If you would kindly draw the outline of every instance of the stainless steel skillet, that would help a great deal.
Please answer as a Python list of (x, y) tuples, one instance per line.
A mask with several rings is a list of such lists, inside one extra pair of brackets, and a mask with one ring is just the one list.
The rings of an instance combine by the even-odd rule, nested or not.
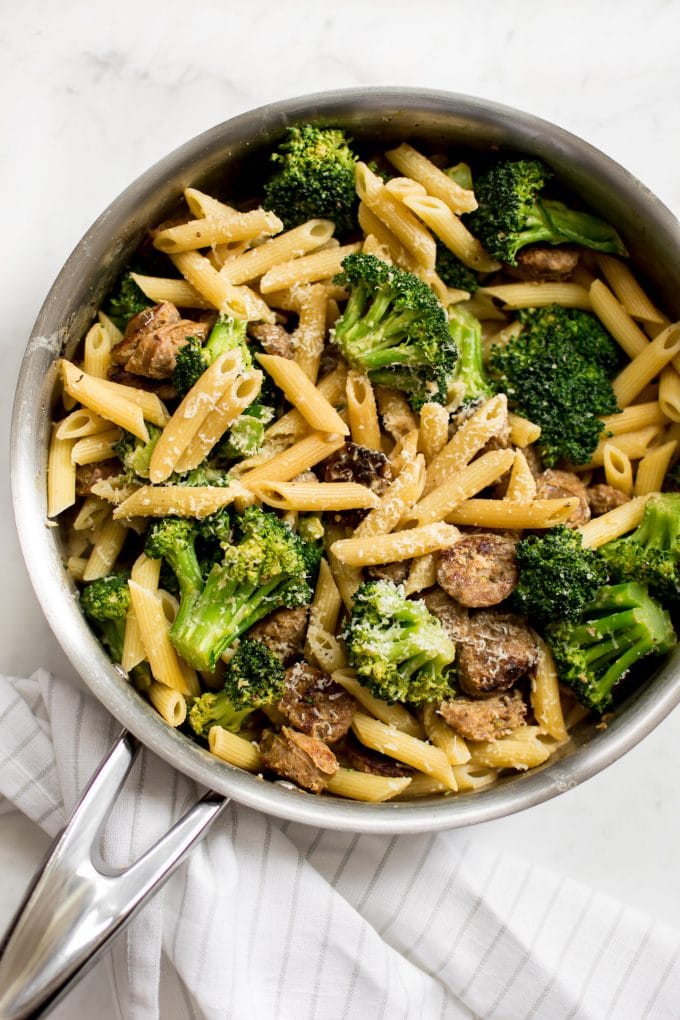
[[(579, 784), (621, 756), (660, 722), (680, 700), (679, 652), (622, 705), (605, 732), (584, 724), (558, 758), (529, 774), (512, 777), (478, 794), (408, 803), (372, 805), (313, 796), (263, 781), (220, 762), (166, 726), (111, 665), (82, 618), (63, 567), (58, 531), (45, 525), (45, 463), (57, 356), (73, 352), (114, 277), (139, 243), (147, 226), (161, 220), (188, 184), (256, 192), (264, 155), (289, 123), (311, 120), (346, 127), (356, 138), (374, 141), (378, 150), (394, 140), (424, 141), (450, 151), (504, 148), (545, 158), (564, 182), (621, 230), (638, 269), (653, 283), (659, 300), (670, 314), (680, 317), (680, 227), (670, 212), (626, 171), (584, 142), (554, 125), (499, 105), (449, 93), (404, 89), (359, 89), (304, 97), (265, 107), (233, 119), (188, 142), (137, 180), (102, 214), (74, 250), (52, 288), (36, 322), (22, 366), (15, 403), (11, 444), (13, 497), (18, 530), (29, 572), (46, 616), (64, 650), (93, 693), (126, 729), (59, 842), (6, 946), (0, 964), (0, 1020), (35, 1015), (62, 992), (160, 884), (218, 814), (227, 797), (280, 817), (316, 826), (375, 833), (418, 832), (472, 824), (519, 811)], [(139, 741), (175, 767), (212, 791), (141, 863), (119, 877), (104, 875), (90, 861), (92, 844)]]

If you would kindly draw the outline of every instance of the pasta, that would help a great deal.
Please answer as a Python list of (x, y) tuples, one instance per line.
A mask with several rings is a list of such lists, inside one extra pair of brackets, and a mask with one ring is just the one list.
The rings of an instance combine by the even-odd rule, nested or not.
[[(331, 206), (293, 215), (266, 194), (226, 202), (189, 186), (183, 193), (188, 212), (149, 232), (156, 251), (151, 263), (143, 246), (125, 283), (135, 302), (115, 299), (94, 317), (72, 359), (56, 363), (63, 393), (51, 432), (47, 463), (47, 515), (63, 529), (64, 566), (81, 591), (81, 607), (136, 691), (183, 740), (190, 733), (228, 766), (290, 781), (311, 792), (374, 803), (472, 794), (516, 772), (540, 766), (563, 747), (583, 713), (573, 705), (579, 682), (565, 668), (559, 640), (576, 612), (536, 611), (527, 595), (528, 554), (564, 541), (577, 559), (580, 542), (600, 566), (612, 550), (597, 551), (634, 530), (666, 491), (677, 489), (680, 451), (680, 326), (656, 308), (623, 257), (569, 244), (565, 279), (551, 279), (552, 248), (534, 244), (517, 275), (497, 259), (490, 231), (476, 230), (488, 201), (477, 203), (471, 170), (455, 154), (434, 153), (397, 140), (383, 157), (359, 144), (346, 163), (346, 217), (339, 192)], [(562, 370), (557, 355), (537, 378), (513, 380), (498, 367), (520, 349), (542, 308), (553, 332), (542, 334), (549, 357), (560, 328), (571, 329), (568, 365), (590, 362), (576, 398), (568, 376), (558, 391), (549, 385)], [(583, 420), (583, 436), (556, 451), (555, 431), (577, 431), (571, 398)], [(562, 566), (544, 582), (546, 604), (565, 595)], [(653, 579), (625, 579), (646, 585), (665, 619)], [(160, 306), (129, 321), (148, 302)], [(598, 570), (588, 579), (598, 599)]]

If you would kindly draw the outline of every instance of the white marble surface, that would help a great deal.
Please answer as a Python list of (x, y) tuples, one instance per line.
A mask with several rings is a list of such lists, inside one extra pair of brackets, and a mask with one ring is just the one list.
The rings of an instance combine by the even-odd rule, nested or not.
[[(680, 208), (678, 96), (680, 92), (680, 64), (677, 58), (680, 6), (675, 0), (555, 4), (526, 0), (460, 2), (441, 0), (374, 2), (343, 0), (341, 6), (301, 0), (277, 3), (204, 0), (191, 6), (174, 0), (125, 0), (99, 5), (73, 0), (51, 5), (35, 0), (0, 5), (1, 180), (5, 233), (0, 280), (4, 318), (0, 337), (3, 434), (7, 437), (13, 386), (27, 336), (44, 296), (67, 254), (102, 208), (142, 170), (188, 138), (215, 123), (267, 101), (326, 88), (387, 84), (439, 87), (495, 99), (541, 115), (585, 137), (631, 170), (678, 214)], [(484, 838), (587, 882), (680, 926), (676, 860), (680, 837), (676, 777), (680, 769), (680, 713), (676, 713), (624, 759), (577, 790), (522, 815), (483, 826)], [(0, 506), (7, 532), (0, 548), (0, 573), (7, 592), (0, 618), (0, 671), (24, 675), (43, 665), (66, 676), (73, 673), (43, 620), (26, 575), (12, 525), (5, 442), (0, 477)], [(32, 827), (11, 814), (0, 818), (0, 925), (2, 929), (45, 843)]]

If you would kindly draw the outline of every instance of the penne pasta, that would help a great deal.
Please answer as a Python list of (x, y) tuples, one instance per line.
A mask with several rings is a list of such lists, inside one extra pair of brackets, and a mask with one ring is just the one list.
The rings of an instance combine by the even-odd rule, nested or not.
[(169, 254), (199, 249), (235, 241), (252, 240), (261, 236), (271, 236), (283, 230), (283, 224), (274, 213), (259, 208), (248, 212), (232, 212), (225, 216), (214, 216), (204, 217), (171, 227), (155, 231), (153, 235), (153, 244), (159, 250)]
[(630, 496), (633, 491), (633, 482), (632, 463), (627, 454), (611, 443), (605, 443), (603, 455), (603, 465), (606, 483)]
[(598, 253), (595, 257), (598, 267), (602, 272), (607, 282), (624, 309), (633, 319), (640, 319), (647, 322), (663, 324), (665, 318), (652, 303), (626, 264), (621, 260), (609, 255)]
[(263, 377), (260, 371), (252, 371), (239, 375), (233, 375), (215, 405), (202, 420), (199, 426), (183, 452), (176, 462), (174, 469), (180, 472), (190, 471), (199, 466), (210, 453), (229, 427), (256, 399), (260, 391)]
[[(265, 434), (265, 443), (269, 440), (281, 437), (292, 441), (299, 438), (310, 428), (298, 410), (290, 410), (266, 429)], [(335, 369), (322, 379), (317, 385), (318, 392), (334, 407), (341, 403), (345, 388), (347, 376), (347, 369), (343, 366)]]
[(55, 517), (74, 504), (76, 499), (76, 474), (75, 465), (72, 459), (72, 450), (75, 440), (58, 438), (57, 434), (58, 426), (53, 424), (51, 435), (47, 466), (47, 517)]
[(83, 353), (83, 369), (85, 373), (93, 377), (106, 379), (111, 361), (111, 353), (112, 345), (110, 332), (97, 322), (90, 329), (85, 337)]
[(324, 286), (316, 284), (309, 286), (296, 286), (297, 306), (299, 313), (298, 325), (293, 336), (294, 352), (294, 360), (312, 383), (316, 384), (326, 335), (326, 324), (328, 305), (328, 289)]
[(146, 442), (149, 442), (149, 434), (145, 424), (142, 409), (125, 396), (109, 388), (111, 384), (106, 381), (87, 375), (70, 362), (62, 359), (60, 365), (64, 388), (73, 398), (102, 417), (124, 429)]
[(534, 476), (524, 455), (521, 450), (517, 450), (511, 470), (510, 478), (504, 499), (524, 503), (529, 503), (535, 499), (537, 488)]
[(342, 669), (332, 673), (332, 679), (339, 684), (368, 712), (387, 726), (419, 739), (425, 738), (425, 730), (419, 720), (414, 716), (402, 705), (397, 703), (393, 704), (376, 697), (367, 690), (358, 680), (353, 670)]
[(419, 195), (411, 194), (404, 197), (404, 204), (424, 222), (439, 238), (448, 249), (468, 267), (482, 273), (492, 272), (500, 267), (499, 263), (490, 257), (479, 241), (471, 234), (463, 223), (441, 199), (430, 195)]
[(657, 376), (666, 365), (680, 353), (680, 322), (670, 325), (640, 352), (615, 378), (612, 385), (619, 406), (623, 408), (630, 404), (651, 380)]
[(416, 502), (422, 492), (425, 479), (425, 464), (421, 454), (407, 462), (396, 478), (382, 495), (378, 505), (359, 524), (355, 530), (355, 538), (361, 539), (376, 535), (383, 535), (393, 531), (400, 521)]
[(349, 424), (352, 442), (370, 449), (381, 451), (381, 438), (377, 412), (377, 407), (372, 385), (368, 377), (354, 370), (350, 370), (347, 376), (346, 393)]
[(608, 438), (604, 438), (600, 440), (587, 466), (591, 468), (603, 466), (605, 449), (608, 446), (618, 449), (632, 460), (639, 459), (647, 453), (661, 430), (661, 425), (651, 425), (636, 431), (618, 434)]
[(526, 503), (515, 502), (510, 500), (470, 499), (456, 508), (447, 518), (451, 524), (497, 529), (535, 529), (550, 528), (567, 521), (578, 505), (578, 497), (569, 497), (562, 499), (541, 499)]
[(634, 491), (635, 496), (644, 496), (648, 494), (661, 491), (665, 477), (678, 444), (676, 440), (672, 440), (647, 453), (639, 462), (635, 480)]
[(464, 740), (457, 734), (451, 728), (437, 712), (433, 704), (428, 704), (423, 707), (423, 721), (428, 738), (432, 744), (444, 752), (449, 763), (453, 766), (458, 766), (470, 761), (471, 753)]
[(509, 412), (507, 416), (508, 422), (510, 429), (510, 441), (516, 446), (524, 448), (534, 443), (540, 438), (541, 430), (539, 426), (516, 414)]
[(308, 512), (374, 508), (379, 505), (379, 499), (368, 487), (355, 483), (336, 483), (308, 482), (290, 483), (264, 480), (251, 488), (259, 500), (268, 505), (280, 509)]
[(147, 692), (149, 699), (166, 723), (176, 729), (185, 722), (187, 714), (187, 706), (185, 698), (180, 691), (156, 682), (151, 684)]
[[(260, 278), (271, 269), (281, 263), (286, 263), (321, 247), (331, 238), (335, 228), (330, 220), (312, 219), (299, 226), (285, 232), (230, 260), (220, 271), (220, 275), (231, 284), (241, 284)], [(271, 292), (281, 288), (284, 284), (279, 287), (272, 287)]]
[(332, 278), (341, 271), (343, 260), (349, 255), (361, 250), (361, 243), (354, 243), (335, 248), (319, 250), (285, 262), (278, 262), (261, 277), (259, 289), (262, 294), (268, 294), (285, 288)]
[(404, 584), (404, 591), (406, 595), (411, 595), (433, 586), (437, 580), (437, 559), (435, 553), (430, 553), (414, 558), (410, 567), (408, 576)]
[(659, 408), (665, 418), (675, 422), (680, 422), (680, 375), (672, 362), (663, 368), (660, 375), (658, 395), (658, 402)]
[(435, 403), (426, 403), (421, 407), (420, 416), (419, 447), (425, 458), (426, 462), (430, 463), (446, 444), (448, 440), (448, 431), (449, 415), (447, 410), (442, 405)]
[(311, 380), (297, 363), (279, 356), (259, 354), (257, 359), (276, 384), (284, 393), (287, 398), (297, 409), (314, 430), (348, 436), (350, 430), (332, 405), (319, 391)]
[(250, 741), (216, 725), (211, 727), (208, 733), (208, 740), (210, 752), (217, 757), (230, 764), (250, 772), (260, 772), (262, 765), (258, 750)]
[(83, 575), (83, 580), (87, 582), (95, 580), (105, 576), (111, 572), (122, 549), (128, 529), (125, 525), (114, 519), (109, 519), (103, 525), (88, 559)]
[(257, 467), (240, 476), (240, 483), (248, 489), (253, 489), (263, 481), (289, 481), (328, 457), (344, 445), (344, 438), (340, 436), (316, 431), (309, 434), (284, 451)]
[(174, 278), (160, 278), (143, 275), (136, 273), (130, 273), (131, 277), (147, 298), (156, 303), (168, 301), (181, 308), (210, 309), (215, 306), (201, 294), (198, 290), (185, 280), (181, 280)]
[(167, 486), (151, 485), (138, 488), (114, 509), (113, 515), (116, 520), (151, 516), (158, 517), (168, 515), (201, 518), (211, 514), (247, 494), (237, 481), (232, 481), (225, 487), (171, 485)]
[(497, 768), (510, 768), (521, 771), (543, 764), (551, 754), (551, 747), (541, 740), (540, 728), (535, 726), (522, 726), (506, 737), (493, 741), (477, 742), (470, 745), (471, 754), (470, 765)]
[(427, 193), (440, 199), (447, 204), (454, 213), (468, 213), (477, 209), (477, 202), (473, 191), (462, 187), (427, 158), (410, 145), (404, 143), (395, 148), (386, 152), (387, 159), (406, 177), (418, 182)]
[(85, 465), (109, 459), (115, 455), (115, 445), (120, 439), (122, 434), (119, 428), (110, 428), (104, 431), (76, 440), (73, 445), (71, 455), (74, 465)]
[(413, 523), (420, 526), (443, 520), (459, 505), (497, 480), (512, 467), (515, 456), (513, 450), (496, 450), (485, 454), (464, 467), (455, 475), (432, 490), (415, 505), (405, 520), (406, 524)]
[(55, 424), (57, 440), (78, 439), (106, 431), (111, 428), (111, 423), (87, 408), (81, 407), (73, 411), (65, 418)]
[(436, 779), (452, 790), (457, 790), (457, 784), (451, 767), (443, 751), (434, 746), (400, 731), (362, 713), (356, 712), (352, 721), (352, 730), (360, 741), (367, 746), (399, 761), (403, 762)]
[(618, 413), (601, 418), (605, 432), (612, 436), (639, 431), (649, 426), (656, 425), (661, 426), (665, 424), (666, 418), (657, 400), (643, 403), (630, 405)]
[(185, 696), (197, 696), (200, 689), (195, 671), (181, 666), (176, 652), (168, 636), (170, 626), (157, 593), (146, 588), (131, 579), (128, 583), (131, 601), (138, 624), (147, 659), (155, 680), (159, 683), (176, 690)]
[(275, 316), (265, 301), (250, 288), (235, 286), (222, 272), (215, 269), (208, 258), (195, 251), (188, 251), (172, 255), (171, 259), (176, 267), (189, 283), (209, 302), (210, 306), (235, 318), (253, 321), (274, 322)]
[(491, 438), (503, 431), (507, 423), (507, 397), (503, 394), (499, 394), (481, 405), (458, 429), (452, 438), (428, 466), (424, 491), (426, 495), (453, 476), (458, 471), (469, 463), (475, 455)]
[(381, 776), (340, 767), (327, 783), (326, 788), (330, 793), (356, 800), (376, 803), (383, 802), (403, 793), (411, 782), (411, 777), (393, 777)]
[(461, 534), (457, 529), (441, 522), (437, 522), (391, 534), (339, 540), (333, 543), (331, 551), (340, 561), (350, 566), (363, 567), (386, 563), (399, 562), (452, 546), (459, 538)]
[(506, 309), (517, 309), (539, 307), (554, 304), (591, 311), (591, 299), (588, 291), (576, 284), (556, 282), (526, 282), (483, 287), (477, 292), (501, 301)]
[(648, 339), (642, 331), (604, 283), (597, 279), (592, 282), (589, 290), (591, 301), (592, 309), (605, 327), (631, 359), (636, 357), (644, 351), (648, 345)]
[(591, 548), (597, 548), (635, 529), (640, 522), (644, 513), (646, 497), (641, 495), (580, 526), (580, 530), (584, 547)]
[(431, 235), (407, 207), (388, 191), (379, 177), (364, 163), (358, 162), (356, 166), (356, 188), (360, 199), (385, 225), (414, 259), (417, 264), (429, 269), (434, 269), (436, 258), (436, 244)]
[(534, 633), (534, 639), (538, 648), (538, 661), (531, 678), (531, 690), (530, 699), (535, 718), (542, 732), (547, 734), (558, 742), (567, 740), (567, 731), (563, 716), (557, 672), (553, 657), (549, 647), (540, 636)]

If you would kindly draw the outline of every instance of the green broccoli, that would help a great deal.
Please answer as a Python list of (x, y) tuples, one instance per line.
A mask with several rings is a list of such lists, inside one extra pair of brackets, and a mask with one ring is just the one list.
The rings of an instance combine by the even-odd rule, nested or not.
[(153, 302), (149, 300), (133, 279), (129, 271), (125, 271), (117, 280), (113, 289), (103, 307), (104, 312), (120, 330), (124, 331), (129, 320), (135, 315), (146, 308), (152, 306)]
[(458, 164), (445, 168), (443, 172), (462, 188), (466, 190), (473, 190), (473, 181), (472, 172), (469, 164), (460, 161)]
[(429, 612), (423, 602), (407, 600), (402, 587), (386, 580), (363, 582), (355, 594), (351, 616), (344, 635), (350, 664), (356, 669), (361, 681), (373, 694), (390, 702), (398, 701), (421, 704), (452, 696), (447, 669), (455, 659), (455, 646), (446, 634), (439, 620)]
[(520, 309), (516, 313), (526, 332), (530, 332), (535, 339), (559, 337), (564, 343), (573, 346), (578, 353), (588, 360), (599, 365), (610, 375), (617, 374), (622, 364), (621, 349), (595, 315), (583, 310), (552, 304), (544, 307)]
[(343, 271), (335, 280), (350, 289), (350, 296), (343, 314), (334, 327), (335, 342), (350, 365), (368, 374), (372, 382), (403, 390), (416, 411), (427, 401), (446, 402), (449, 379), (457, 357), (456, 347), (448, 328), (445, 310), (429, 287), (415, 275), (391, 265), (372, 255), (360, 253), (347, 256), (342, 263)]
[(309, 603), (312, 593), (309, 577), (311, 549), (277, 516), (252, 505), (236, 521), (238, 532), (236, 540), (224, 546), (222, 559), (212, 567), (202, 590), (186, 604), (181, 603), (179, 613), (170, 631), (170, 638), (181, 655), (188, 663), (199, 669), (212, 671), (223, 652), (247, 630), (264, 616), (282, 607), (292, 608)]
[(227, 351), (237, 349), (242, 352), (244, 369), (252, 369), (252, 358), (246, 338), (247, 321), (235, 319), (226, 315), (220, 314), (204, 346), (198, 338), (190, 337), (186, 343), (178, 350), (172, 380), (178, 394), (183, 397), (198, 380), (203, 373), (216, 358)]
[(518, 252), (527, 245), (540, 242), (552, 245), (571, 242), (602, 252), (621, 255), (628, 254), (615, 228), (591, 214), (570, 209), (562, 202), (541, 198), (541, 192), (553, 173), (545, 164), (537, 160), (506, 161), (497, 164), (476, 181), (475, 190), (479, 208), (468, 216), (468, 224), (473, 233), (480, 239), (491, 256), (511, 265), (516, 265)]
[(230, 460), (246, 458), (255, 455), (263, 444), (266, 428), (275, 415), (272, 408), (256, 402), (250, 405), (233, 423), (216, 450), (218, 456)]
[(248, 717), (257, 709), (278, 702), (283, 695), (285, 687), (285, 672), (280, 660), (260, 641), (244, 639), (240, 643), (233, 657), (227, 665), (223, 690), (219, 693), (208, 692), (195, 699), (189, 714), (189, 723), (198, 736), (207, 738), (210, 726), (217, 725), (237, 734)]
[(607, 565), (614, 580), (623, 582), (635, 580), (648, 586), (653, 595), (665, 601), (678, 602), (680, 598), (680, 493), (652, 494), (647, 501), (642, 519), (638, 527), (630, 534), (603, 545), (599, 551)]
[(356, 230), (356, 213), (358, 203), (355, 186), (355, 171), (356, 157), (343, 130), (304, 125), (289, 127), (286, 138), (270, 158), (277, 168), (265, 187), (264, 207), (275, 212), (282, 220), (287, 230), (313, 218), (326, 218), (333, 221), (340, 235)]
[[(538, 315), (527, 320), (520, 335), (513, 338), (505, 345), (492, 347), (487, 367), (490, 378), (498, 390), (506, 393), (511, 408), (541, 427), (540, 445), (546, 465), (550, 467), (562, 458), (576, 464), (587, 463), (596, 447), (604, 427), (598, 416), (615, 413), (618, 409), (608, 370), (602, 366), (603, 353), (596, 331), (592, 331), (590, 318), (565, 320), (571, 325), (553, 329)], [(588, 357), (581, 353), (575, 334), (580, 325), (584, 326), (583, 350), (588, 352)]]
[(471, 312), (461, 303), (448, 307), (449, 331), (458, 350), (458, 358), (449, 382), (449, 395), (454, 394), (460, 405), (466, 405), (474, 401), (491, 397), (495, 390), (487, 378), (483, 362), (482, 333), (481, 324)]
[(161, 559), (161, 587), (180, 597), (180, 612), (186, 611), (194, 595), (201, 591), (212, 566), (221, 559), (223, 550), (231, 542), (232, 530), (231, 516), (228, 508), (223, 508), (202, 519), (179, 518), (170, 516), (153, 521), (146, 534), (144, 552), (151, 559)]
[(115, 443), (113, 448), (125, 471), (129, 475), (149, 479), (150, 461), (154, 450), (162, 431), (161, 427), (147, 424), (148, 433), (150, 437), (148, 443), (126, 431), (122, 432), (121, 438)]
[(531, 620), (541, 624), (556, 620), (576, 620), (586, 604), (591, 602), (600, 588), (608, 579), (607, 568), (597, 553), (583, 546), (581, 533), (562, 525), (550, 529), (541, 535), (530, 535), (521, 540), (516, 547), (516, 560), (519, 570), (519, 581), (512, 595), (515, 606)]
[[(104, 576), (85, 585), (80, 595), (80, 605), (86, 617), (108, 649), (113, 661), (120, 664), (122, 658), (127, 614), (130, 603), (130, 598), (127, 573), (115, 572)], [(141, 692), (147, 691), (152, 682), (149, 664), (144, 661), (132, 668), (129, 675), (135, 686)]]
[(560, 681), (572, 688), (581, 703), (599, 713), (612, 706), (614, 687), (639, 660), (648, 655), (660, 655), (671, 650), (677, 640), (669, 614), (649, 596), (647, 589), (641, 584), (630, 582), (601, 588), (593, 601), (586, 606), (576, 621), (550, 624), (545, 633), (554, 656)]
[(463, 290), (472, 294), (477, 291), (480, 285), (479, 279), (474, 271), (470, 269), (459, 259), (441, 242), (437, 241), (437, 249), (435, 269), (442, 280), (448, 287)]

